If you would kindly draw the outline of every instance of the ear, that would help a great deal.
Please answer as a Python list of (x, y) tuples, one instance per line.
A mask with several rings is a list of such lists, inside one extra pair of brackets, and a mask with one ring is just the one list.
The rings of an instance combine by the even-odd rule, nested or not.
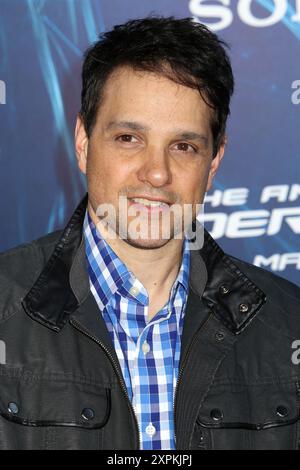
[(87, 155), (88, 147), (88, 142), (89, 142), (81, 116), (78, 113), (77, 117), (75, 131), (75, 147), (78, 166), (82, 173), (86, 174)]
[(219, 147), (219, 149), (216, 155), (212, 160), (209, 172), (206, 190), (206, 192), (210, 190), (212, 186), (213, 180), (218, 170), (221, 163), (221, 161), (224, 155), (225, 150), (227, 143), (227, 137), (225, 134), (224, 136)]

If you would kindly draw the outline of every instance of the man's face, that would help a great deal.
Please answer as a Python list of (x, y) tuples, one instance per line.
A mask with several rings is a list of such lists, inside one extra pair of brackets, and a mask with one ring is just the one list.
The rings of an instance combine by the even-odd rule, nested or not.
[[(165, 77), (150, 72), (136, 71), (128, 67), (119, 67), (109, 78), (105, 86), (102, 103), (98, 110), (96, 122), (89, 139), (87, 138), (82, 121), (78, 117), (75, 136), (78, 165), (82, 172), (86, 173), (89, 197), (89, 207), (94, 215), (102, 204), (111, 204), (116, 210), (116, 232), (126, 234), (126, 242), (139, 248), (156, 248), (167, 244), (182, 228), (182, 223), (172, 215), (172, 207), (183, 208), (188, 204), (193, 209), (193, 218), (196, 214), (196, 204), (202, 203), (206, 191), (210, 186), (224, 152), (224, 144), (220, 149), (218, 155), (212, 160), (213, 144), (211, 128), (211, 110), (201, 98), (198, 91), (178, 84)], [(128, 226), (135, 227), (138, 220), (142, 235), (138, 240), (129, 233)], [(169, 236), (165, 238), (162, 226), (169, 220)], [(114, 221), (112, 217), (104, 217), (107, 224), (113, 229)], [(120, 209), (119, 196), (123, 196), (123, 204)]]

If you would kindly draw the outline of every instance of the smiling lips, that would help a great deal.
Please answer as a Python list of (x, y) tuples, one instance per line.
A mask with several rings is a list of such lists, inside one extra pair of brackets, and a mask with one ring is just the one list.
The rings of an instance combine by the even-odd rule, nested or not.
[(169, 208), (170, 204), (164, 201), (156, 199), (150, 199), (139, 197), (132, 197), (134, 198), (129, 198), (129, 202), (131, 206), (135, 206), (138, 211), (138, 209), (142, 210), (146, 210), (145, 209), (149, 211), (156, 210), (165, 210)]

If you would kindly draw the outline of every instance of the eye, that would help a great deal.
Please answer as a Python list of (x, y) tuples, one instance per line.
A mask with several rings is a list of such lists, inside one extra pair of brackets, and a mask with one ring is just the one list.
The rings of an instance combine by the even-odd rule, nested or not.
[(130, 143), (137, 142), (137, 138), (132, 135), (128, 134), (123, 134), (119, 136), (115, 139), (118, 141), (126, 143)]
[(175, 145), (175, 149), (185, 153), (191, 152), (193, 153), (197, 153), (197, 149), (193, 146), (192, 145), (185, 142), (181, 142), (176, 144)]

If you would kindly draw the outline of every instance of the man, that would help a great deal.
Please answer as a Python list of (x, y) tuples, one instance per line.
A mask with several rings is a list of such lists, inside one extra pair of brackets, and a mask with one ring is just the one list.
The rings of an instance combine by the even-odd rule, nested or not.
[[(234, 84), (230, 62), (222, 42), (204, 26), (185, 19), (152, 17), (126, 23), (107, 33), (86, 52), (83, 68), (82, 106), (76, 123), (75, 144), (79, 168), (87, 177), (88, 194), (77, 208), (64, 231), (58, 231), (1, 255), (1, 339), (2, 343), (0, 448), (7, 449), (295, 449), (300, 446), (299, 423), (300, 382), (296, 347), (300, 334), (300, 289), (288, 281), (225, 254), (207, 232), (199, 249), (192, 243), (202, 238), (201, 224), (197, 220), (205, 193), (210, 188), (223, 156), (226, 143), (226, 123)], [(188, 206), (191, 217), (180, 217)]]

